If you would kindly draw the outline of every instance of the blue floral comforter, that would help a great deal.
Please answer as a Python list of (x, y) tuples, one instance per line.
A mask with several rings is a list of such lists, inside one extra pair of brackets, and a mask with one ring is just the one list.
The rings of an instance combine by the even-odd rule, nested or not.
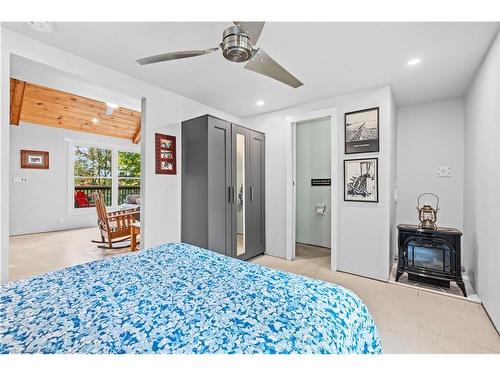
[(9, 353), (381, 353), (382, 349), (375, 324), (363, 302), (353, 293), (339, 286), (233, 259), (188, 244), (170, 243), (139, 252), (88, 263), (17, 282), (0, 285), (0, 352)]

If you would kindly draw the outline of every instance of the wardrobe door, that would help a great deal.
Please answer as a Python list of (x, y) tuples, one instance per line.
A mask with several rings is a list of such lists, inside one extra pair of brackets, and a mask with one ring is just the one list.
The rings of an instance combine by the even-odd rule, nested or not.
[(230, 190), (231, 184), (231, 124), (216, 118), (208, 117), (208, 223), (208, 248), (216, 252), (227, 255), (231, 255), (231, 198)]
[(249, 165), (248, 158), (248, 130), (232, 123), (232, 245), (233, 249), (232, 256), (242, 259), (247, 259), (247, 235), (248, 235), (246, 218), (247, 220), (248, 190), (248, 169)]
[(246, 217), (247, 258), (262, 254), (265, 250), (265, 138), (264, 134), (248, 130), (249, 148), (249, 167), (247, 173), (247, 182), (249, 189)]

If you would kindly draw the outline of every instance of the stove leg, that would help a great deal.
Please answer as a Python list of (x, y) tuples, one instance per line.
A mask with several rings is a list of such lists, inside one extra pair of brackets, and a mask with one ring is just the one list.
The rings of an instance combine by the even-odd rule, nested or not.
[(466, 288), (465, 290), (465, 285), (462, 279), (458, 280), (456, 280), (456, 283), (457, 285), (461, 290), (465, 298), (466, 296), (467, 298)]

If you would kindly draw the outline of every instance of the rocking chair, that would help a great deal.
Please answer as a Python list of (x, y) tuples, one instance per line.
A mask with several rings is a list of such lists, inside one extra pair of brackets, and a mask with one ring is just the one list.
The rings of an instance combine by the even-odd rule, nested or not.
[(97, 212), (98, 224), (101, 236), (101, 241), (91, 241), (93, 242), (103, 244), (97, 247), (107, 249), (119, 249), (131, 246), (130, 240), (131, 226), (136, 221), (136, 217), (139, 212), (137, 209), (130, 209), (115, 211), (108, 213), (102, 198), (100, 194), (93, 194), (93, 198)]

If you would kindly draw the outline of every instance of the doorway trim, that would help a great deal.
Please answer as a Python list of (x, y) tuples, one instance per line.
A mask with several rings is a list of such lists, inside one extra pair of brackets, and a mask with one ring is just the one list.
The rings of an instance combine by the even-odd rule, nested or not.
[(337, 267), (338, 247), (339, 249), (340, 239), (338, 227), (339, 223), (339, 209), (340, 203), (339, 190), (341, 179), (339, 173), (339, 147), (338, 136), (339, 132), (337, 126), (337, 111), (336, 107), (332, 107), (326, 109), (289, 116), (286, 119), (287, 123), (286, 158), (287, 162), (286, 175), (285, 210), (286, 214), (285, 225), (285, 232), (286, 260), (295, 260), (296, 221), (296, 123), (299, 122), (325, 117), (330, 117), (330, 127), (331, 179), (331, 266), (331, 270), (336, 271)]

